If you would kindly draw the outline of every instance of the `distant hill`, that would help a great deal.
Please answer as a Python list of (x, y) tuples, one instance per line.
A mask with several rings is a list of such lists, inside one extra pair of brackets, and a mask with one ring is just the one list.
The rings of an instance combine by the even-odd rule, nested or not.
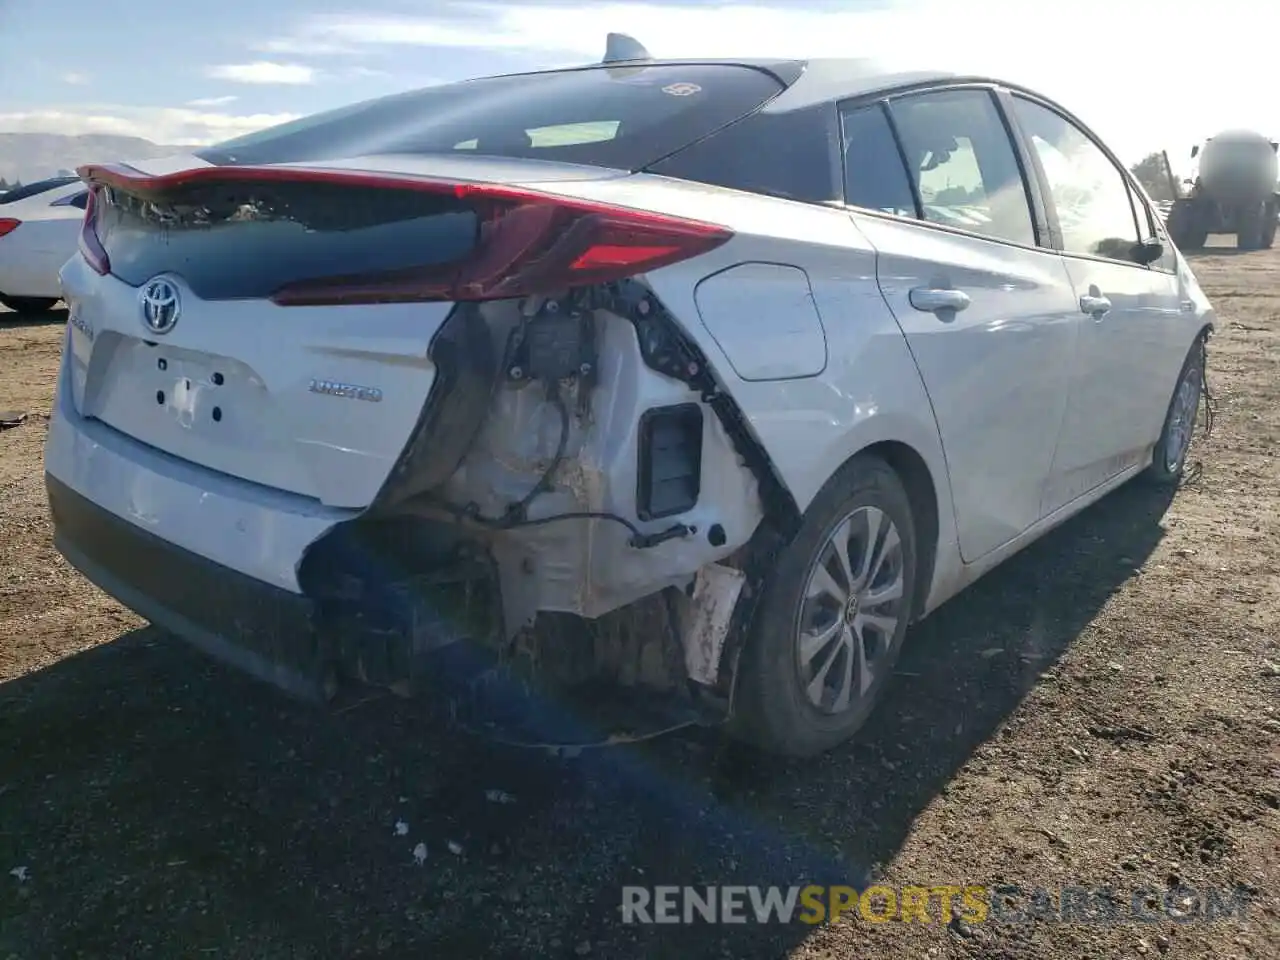
[(188, 145), (161, 145), (139, 137), (98, 134), (72, 136), (57, 134), (0, 132), (0, 178), (12, 183), (16, 180), (30, 182), (56, 175), (61, 171), (74, 171), (75, 167), (85, 163), (114, 160), (147, 159), (197, 149)]

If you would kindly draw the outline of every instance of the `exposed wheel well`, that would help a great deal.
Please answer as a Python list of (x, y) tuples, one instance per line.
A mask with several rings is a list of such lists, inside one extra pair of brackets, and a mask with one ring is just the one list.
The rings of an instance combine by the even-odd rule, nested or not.
[(920, 568), (919, 573), (920, 588), (917, 592), (913, 616), (919, 616), (929, 595), (936, 561), (939, 527), (937, 488), (924, 460), (916, 450), (907, 444), (895, 441), (882, 441), (864, 449), (859, 453), (876, 455), (888, 463), (901, 479), (911, 505), (916, 534), (916, 552)]

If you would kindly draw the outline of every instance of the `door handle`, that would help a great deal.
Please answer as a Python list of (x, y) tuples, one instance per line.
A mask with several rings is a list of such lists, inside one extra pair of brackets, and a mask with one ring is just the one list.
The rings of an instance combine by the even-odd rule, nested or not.
[(1109, 312), (1112, 306), (1111, 302), (1106, 296), (1087, 294), (1081, 296), (1079, 303), (1081, 311), (1098, 319)]
[(948, 312), (953, 313), (967, 308), (971, 302), (970, 298), (964, 291), (950, 288), (919, 287), (909, 290), (909, 300), (912, 307), (920, 311), (938, 314)]

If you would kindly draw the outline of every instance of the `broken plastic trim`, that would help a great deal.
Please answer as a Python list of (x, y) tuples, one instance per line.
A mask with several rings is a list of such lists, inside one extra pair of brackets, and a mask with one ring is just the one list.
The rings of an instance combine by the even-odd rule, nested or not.
[(639, 282), (628, 279), (601, 290), (604, 307), (630, 320), (635, 327), (643, 361), (650, 369), (681, 381), (700, 394), (700, 398), (716, 415), (733, 445), (757, 480), (767, 517), (771, 516), (782, 530), (792, 533), (799, 527), (801, 515), (798, 505), (764, 449), (755, 438), (745, 417), (730, 396), (718, 387), (704, 354), (686, 335), (658, 298)]

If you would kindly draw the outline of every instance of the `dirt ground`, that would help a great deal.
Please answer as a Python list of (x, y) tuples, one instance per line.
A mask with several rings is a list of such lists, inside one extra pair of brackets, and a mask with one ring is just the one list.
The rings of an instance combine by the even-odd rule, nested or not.
[[(514, 754), (452, 732), (426, 706), (387, 699), (335, 716), (296, 706), (157, 633), (78, 577), (51, 547), (40, 460), (65, 313), (43, 320), (0, 313), (0, 408), (29, 411), (26, 423), (0, 433), (0, 958), (119, 957), (682, 957), (927, 958), (1280, 957), (1280, 251), (1240, 255), (1225, 249), (1194, 264), (1221, 316), (1209, 367), (1220, 415), (1212, 438), (1195, 449), (1202, 471), (1169, 502), (1136, 487), (1123, 489), (1003, 566), (914, 631), (887, 699), (855, 743), (817, 762), (766, 763), (703, 732), (567, 761)], [(1133, 890), (1158, 904), (1166, 891), (1244, 888), (1252, 899), (1244, 918), (1079, 923), (871, 923), (853, 913), (830, 925), (636, 926), (619, 922), (622, 885), (860, 883), (867, 871), (892, 885), (1110, 886), (1127, 909)]]

